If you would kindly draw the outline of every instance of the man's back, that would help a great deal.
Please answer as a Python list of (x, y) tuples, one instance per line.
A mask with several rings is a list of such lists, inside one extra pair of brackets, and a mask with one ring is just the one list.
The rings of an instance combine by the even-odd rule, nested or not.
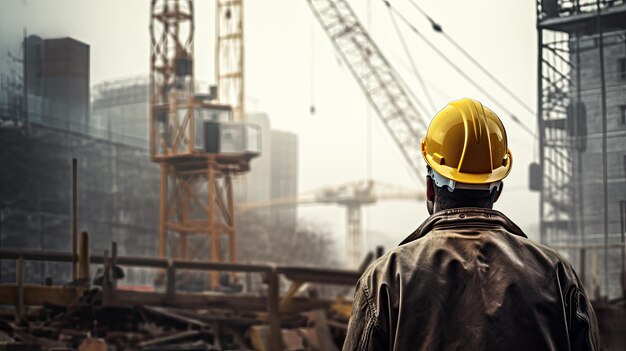
[(356, 288), (353, 310), (344, 350), (599, 350), (595, 316), (582, 287), (571, 266), (552, 250), (528, 240), (519, 228), (499, 212), (487, 209), (461, 208), (439, 212), (431, 217), (396, 249), (374, 262), (363, 275)]

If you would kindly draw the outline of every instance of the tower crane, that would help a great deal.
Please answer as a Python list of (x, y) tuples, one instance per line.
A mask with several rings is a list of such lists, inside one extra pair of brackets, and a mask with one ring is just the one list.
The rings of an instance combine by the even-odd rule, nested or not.
[[(423, 178), (423, 162), (418, 149), (428, 124), (418, 110), (410, 94), (399, 76), (360, 22), (354, 11), (346, 0), (307, 0), (312, 11), (331, 41), (336, 51), (349, 69), (356, 81), (415, 175), (419, 178)], [(275, 199), (262, 203), (244, 205), (242, 209), (266, 206), (276, 206), (290, 204), (333, 203), (346, 207), (346, 245), (349, 263), (354, 266), (361, 255), (362, 238), (361, 215), (361, 206), (374, 203), (380, 200), (405, 199), (424, 200), (424, 193), (400, 188), (396, 186), (370, 180), (360, 180), (325, 189), (294, 199)]]
[[(234, 206), (232, 176), (249, 171), (251, 159), (259, 155), (258, 139), (255, 145), (248, 143), (259, 133), (247, 125), (235, 122), (232, 105), (216, 103), (216, 94), (196, 95), (194, 80), (194, 9), (192, 0), (151, 0), (150, 32), (151, 36), (149, 134), (151, 160), (159, 165), (161, 174), (160, 193), (159, 257), (172, 255), (190, 259), (187, 244), (189, 235), (205, 235), (210, 243), (209, 259), (214, 262), (236, 261)], [(225, 21), (237, 21), (236, 32), (225, 35), (218, 25), (219, 43), (229, 44), (230, 40), (239, 41), (242, 22), (236, 20), (240, 14), (241, 1), (219, 1), (217, 16), (225, 15), (224, 32), (231, 28)], [(211, 272), (209, 279), (211, 288), (217, 285), (217, 272)], [(243, 95), (243, 85), (234, 89), (237, 99)], [(224, 238), (228, 243), (226, 251), (219, 248)], [(243, 66), (243, 50), (238, 56), (238, 65)], [(223, 70), (219, 70), (219, 81), (228, 75)], [(170, 236), (178, 240), (177, 246), (170, 245)], [(242, 106), (237, 104), (237, 115), (242, 116)], [(231, 96), (233, 92), (229, 91), (225, 96)]]
[[(249, 140), (248, 129), (231, 125), (230, 132), (224, 132), (222, 127), (233, 121), (244, 121), (243, 100), (243, 8), (241, 0), (218, 0), (216, 15), (216, 73), (218, 86), (217, 97), (224, 105), (217, 104), (214, 96), (210, 99), (198, 99), (194, 91), (193, 56), (194, 13), (192, 0), (152, 0), (150, 25), (151, 39), (150, 90), (150, 155), (152, 160), (159, 164), (161, 170), (159, 244), (159, 256), (166, 257), (168, 236), (172, 233), (178, 236), (181, 257), (187, 256), (187, 237), (192, 234), (204, 234), (209, 236), (211, 245), (210, 257), (211, 261), (221, 261), (227, 256), (230, 261), (236, 261), (232, 176), (248, 171), (251, 158), (258, 155), (258, 147), (220, 145), (220, 139), (231, 140), (238, 135), (244, 140)], [(361, 24), (346, 0), (307, 0), (314, 14), (331, 40), (336, 50), (348, 67), (392, 138), (415, 174), (421, 176), (421, 159), (416, 149), (427, 127), (397, 74)], [(348, 207), (348, 229), (348, 240), (360, 240), (360, 207), (353, 204), (365, 204), (373, 186), (371, 181), (364, 187), (337, 187), (337, 191), (355, 190), (357, 202), (335, 201)], [(218, 244), (222, 236), (228, 237), (228, 254), (221, 253)], [(211, 275), (211, 284), (216, 285), (217, 275)], [(208, 195), (208, 199), (201, 199), (204, 188)]]
[(240, 205), (237, 209), (241, 212), (258, 208), (287, 206), (296, 204), (300, 205), (325, 204), (335, 204), (346, 208), (346, 251), (349, 267), (356, 267), (362, 258), (363, 241), (361, 206), (371, 205), (381, 201), (396, 201), (400, 200), (415, 201), (425, 200), (424, 192), (384, 182), (369, 179), (354, 181), (334, 186), (323, 188), (302, 194), (298, 197), (280, 198)]

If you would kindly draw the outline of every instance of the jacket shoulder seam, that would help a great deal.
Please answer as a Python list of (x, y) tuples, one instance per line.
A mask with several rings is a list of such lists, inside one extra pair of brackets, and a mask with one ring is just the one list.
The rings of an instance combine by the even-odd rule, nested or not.
[(370, 292), (368, 287), (364, 279), (361, 279), (359, 284), (363, 293), (367, 306), (370, 315), (366, 323), (365, 329), (360, 339), (359, 346), (359, 350), (365, 350), (367, 345), (369, 345), (373, 330), (379, 328), (378, 322), (376, 314), (376, 309), (370, 297)]
[(371, 315), (370, 319), (373, 320), (375, 328), (376, 327), (378, 327), (378, 323), (377, 319), (376, 310), (375, 306), (371, 299), (371, 295), (368, 286), (365, 282), (366, 281), (362, 280), (361, 285), (364, 295), (366, 301)]

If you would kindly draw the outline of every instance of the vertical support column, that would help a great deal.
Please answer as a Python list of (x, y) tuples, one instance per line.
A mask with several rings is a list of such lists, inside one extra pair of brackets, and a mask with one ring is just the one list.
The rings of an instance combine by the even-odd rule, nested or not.
[(231, 174), (225, 174), (225, 180), (226, 192), (227, 200), (226, 198), (228, 211), (229, 216), (227, 216), (229, 223), (228, 222), (229, 234), (229, 250), (230, 248), (229, 256), (230, 262), (236, 262), (236, 253), (237, 255), (236, 246), (236, 233), (234, 208), (233, 195), (232, 178)]
[(269, 341), (271, 350), (283, 350), (282, 343), (282, 337), (280, 327), (279, 291), (279, 279), (276, 267), (272, 267), (268, 273), (268, 291), (267, 296), (269, 329), (270, 329)]
[(16, 292), (17, 302), (15, 306), (15, 316), (16, 322), (20, 322), (23, 312), (24, 314), (24, 276), (25, 272), (24, 261), (23, 257), (19, 257), (16, 263)]
[[(180, 198), (180, 213), (181, 217), (180, 220), (181, 228), (186, 228), (189, 218), (190, 199), (191, 195), (190, 192), (193, 191), (193, 179), (189, 178), (182, 179), (180, 178), (177, 180), (184, 185), (182, 190), (183, 192)], [(191, 259), (191, 257), (188, 257), (188, 232), (182, 230), (179, 232), (180, 238), (179, 236), (180, 249), (179, 254), (182, 259)]]
[[(243, 2), (244, 1), (240, 0), (240, 16), (238, 26), (241, 34), (240, 43), (239, 49), (240, 49), (238, 60), (238, 64), (240, 72), (240, 79), (239, 83), (240, 85), (238, 93), (239, 104), (238, 108), (239, 120), (244, 121), (246, 120), (245, 111), (245, 81), (244, 77), (245, 61), (244, 28), (243, 29), (244, 21), (244, 9)], [(237, 115), (234, 116), (237, 118)]]
[(604, 273), (604, 292), (607, 298), (609, 297), (609, 253), (608, 249), (609, 241), (609, 225), (608, 192), (608, 170), (607, 147), (607, 117), (606, 94), (605, 67), (603, 36), (603, 29), (601, 25), (601, 9), (600, 0), (596, 0), (596, 6), (597, 10), (596, 17), (596, 26), (598, 34), (599, 66), (600, 65), (601, 94), (602, 140), (602, 153), (603, 175), (602, 181), (603, 197), (603, 220), (604, 246), (603, 255), (604, 253)]
[(576, 38), (575, 43), (575, 63), (574, 67), (576, 71), (576, 102), (575, 109), (576, 119), (574, 126), (576, 131), (575, 136), (576, 164), (576, 176), (574, 179), (574, 183), (577, 187), (578, 196), (576, 197), (577, 209), (578, 213), (577, 215), (579, 228), (578, 232), (580, 236), (579, 240), (582, 244), (586, 244), (585, 231), (585, 214), (584, 181), (584, 171), (582, 163), (582, 154), (584, 151), (587, 141), (586, 126), (584, 134), (580, 129), (580, 124), (579, 119), (586, 118), (586, 111), (584, 116), (580, 116), (578, 105), (583, 104), (582, 99), (582, 69), (580, 53), (581, 30), (576, 30), (575, 34)]
[(89, 287), (90, 267), (89, 242), (88, 238), (88, 234), (86, 231), (82, 231), (79, 240), (78, 266), (78, 279), (87, 278), (86, 286)]
[(113, 299), (113, 294), (111, 286), (111, 268), (109, 256), (109, 251), (105, 249), (103, 257), (103, 270), (102, 293), (102, 304), (106, 306), (110, 304)]
[(110, 266), (109, 268), (111, 281), (110, 279), (110, 284), (112, 291), (116, 291), (117, 287), (117, 281), (118, 277), (116, 276), (117, 260), (118, 253), (117, 248), (117, 242), (113, 241), (111, 244), (111, 251)]
[(619, 205), (620, 233), (620, 237), (622, 245), (621, 251), (622, 253), (622, 269), (621, 273), (622, 287), (622, 298), (626, 297), (626, 201), (620, 201)]
[(22, 115), (25, 129), (28, 136), (30, 128), (29, 122), (29, 118), (28, 93), (29, 89), (28, 84), (28, 68), (29, 64), (27, 38), (27, 32), (24, 26), (23, 33), (23, 70), (22, 74), (23, 80), (22, 84), (23, 86), (23, 96)]
[(537, 86), (537, 120), (539, 139), (539, 160), (541, 176), (541, 186), (539, 194), (539, 238), (541, 243), (546, 243), (546, 232), (544, 216), (545, 186), (545, 173), (546, 171), (544, 159), (544, 153), (545, 131), (543, 123), (543, 29), (538, 27), (537, 50)]
[(346, 241), (347, 262), (350, 268), (353, 268), (357, 266), (362, 255), (362, 247), (361, 216), (361, 207), (357, 204), (352, 204), (347, 206), (346, 211), (347, 218), (346, 223), (347, 236)]
[(75, 280), (77, 279), (77, 243), (78, 239), (77, 228), (77, 159), (73, 157), (72, 162), (72, 206), (71, 213), (72, 247), (72, 279)]
[(160, 163), (160, 192), (159, 223), (159, 257), (164, 258), (166, 255), (167, 227), (168, 217), (167, 219), (168, 207), (168, 167), (166, 163)]
[[(212, 157), (208, 157), (207, 177), (208, 187), (208, 212), (209, 226), (208, 230), (210, 238), (210, 244), (211, 248), (210, 259), (211, 262), (219, 262), (219, 241), (216, 223), (216, 180), (214, 158)], [(218, 272), (212, 270), (209, 274), (210, 287), (215, 288), (218, 284)]]

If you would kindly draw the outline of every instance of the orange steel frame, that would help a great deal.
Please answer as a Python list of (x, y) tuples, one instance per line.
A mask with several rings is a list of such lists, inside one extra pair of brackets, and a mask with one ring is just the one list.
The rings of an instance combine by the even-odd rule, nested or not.
[[(208, 256), (210, 262), (221, 262), (225, 261), (236, 262), (236, 238), (233, 196), (233, 176), (242, 171), (241, 163), (224, 162), (229, 160), (215, 155), (207, 154), (203, 159), (177, 160), (179, 162), (161, 162), (161, 196), (160, 211), (159, 256), (165, 257), (169, 255), (183, 259), (205, 257), (202, 252), (204, 245), (193, 248), (188, 245), (190, 235), (204, 235), (208, 237), (210, 249)], [(217, 273), (213, 271), (210, 275), (210, 282), (212, 287), (217, 286)], [(228, 248), (220, 249), (221, 238), (226, 238), (228, 242)], [(170, 239), (170, 233), (178, 235), (171, 238), (178, 242), (174, 246)]]
[[(151, 159), (160, 165), (161, 180), (160, 185), (159, 257), (173, 256), (185, 259), (202, 259), (208, 256), (210, 262), (236, 261), (236, 244), (232, 176), (249, 170), (249, 159), (245, 156), (220, 155), (194, 149), (196, 127), (194, 123), (194, 110), (198, 108), (211, 108), (211, 105), (195, 101), (193, 66), (193, 0), (152, 0), (150, 28), (151, 34), (150, 110), (149, 119), (150, 147)], [(189, 235), (204, 235), (208, 237), (210, 249), (208, 255), (202, 252), (202, 244), (191, 251), (189, 244)], [(209, 274), (210, 287), (218, 286), (217, 271)], [(228, 238), (228, 249), (220, 249), (221, 238)], [(215, 105), (220, 110), (230, 106)]]

